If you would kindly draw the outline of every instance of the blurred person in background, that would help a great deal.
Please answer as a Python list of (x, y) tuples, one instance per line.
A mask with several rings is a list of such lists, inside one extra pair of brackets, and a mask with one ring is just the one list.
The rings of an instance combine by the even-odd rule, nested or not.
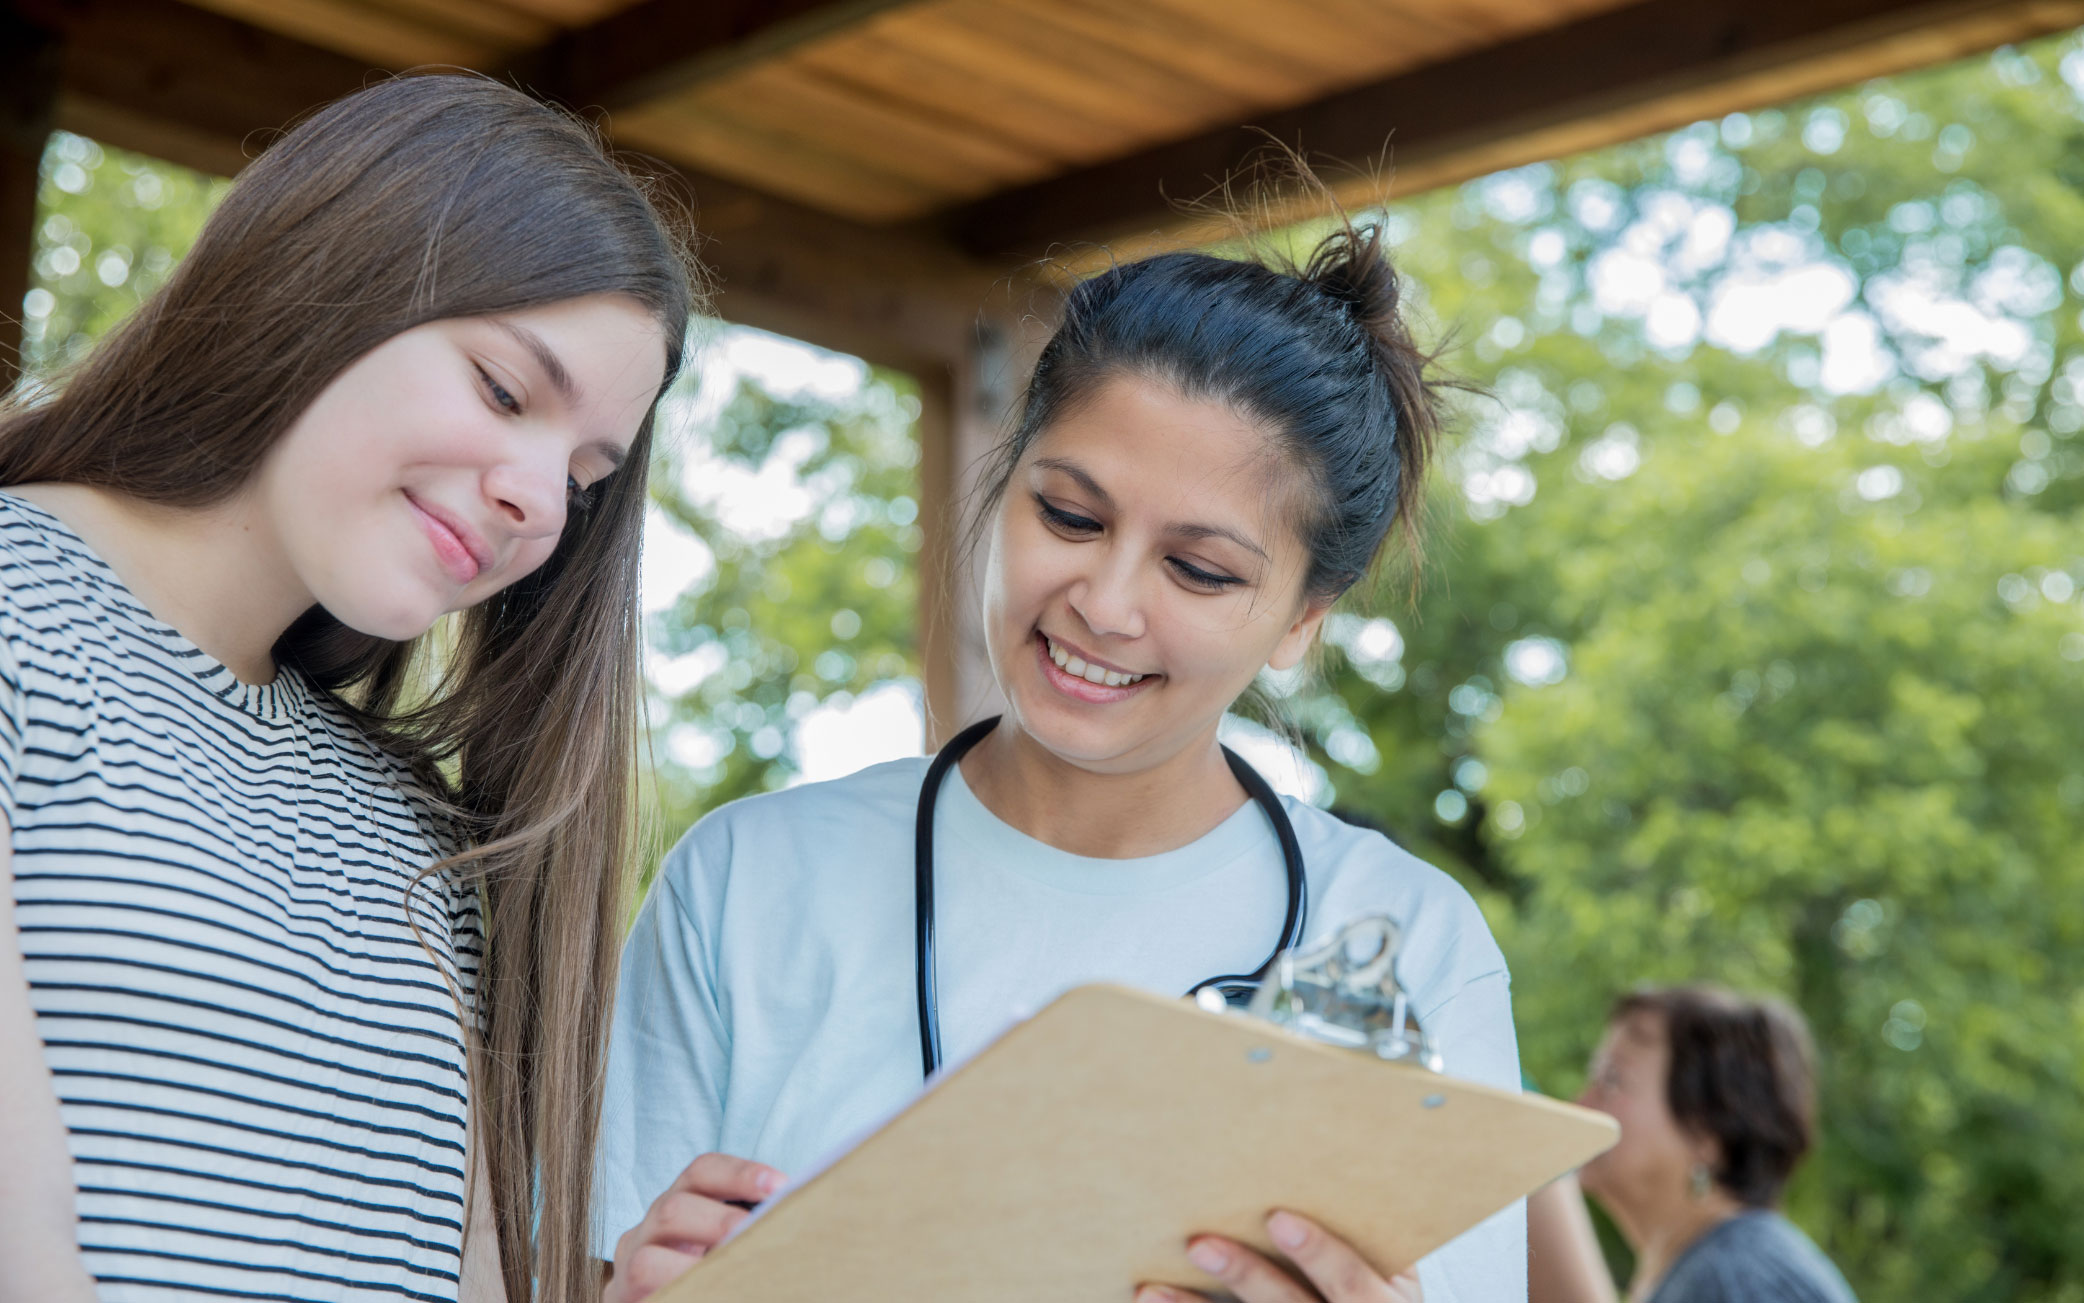
[[(1837, 1269), (1807, 1236), (1776, 1210), (1784, 1186), (1812, 1144), (1815, 1122), (1813, 1050), (1800, 1014), (1785, 1005), (1702, 986), (1639, 990), (1616, 1002), (1579, 1102), (1614, 1116), (1622, 1127), (1619, 1143), (1581, 1169), (1582, 1188), (1609, 1214), (1635, 1255), (1636, 1267), (1626, 1295), (1631, 1303), (1850, 1303), (1855, 1297)], [(1534, 1272), (1536, 1302), (1612, 1297), (1596, 1254), (1586, 1261), (1590, 1223), (1551, 1209), (1558, 1238), (1575, 1246), (1551, 1252), (1555, 1270)], [(1529, 1203), (1568, 1201), (1568, 1188), (1560, 1182)], [(1530, 1206), (1530, 1237), (1540, 1255), (1539, 1217)]]

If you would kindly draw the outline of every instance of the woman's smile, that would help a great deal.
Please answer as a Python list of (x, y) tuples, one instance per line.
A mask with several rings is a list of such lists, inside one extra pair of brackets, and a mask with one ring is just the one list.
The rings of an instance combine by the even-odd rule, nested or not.
[(1038, 630), (1035, 635), (1039, 666), (1045, 680), (1058, 691), (1077, 700), (1098, 704), (1111, 704), (1126, 700), (1162, 676), (1121, 670), (1089, 657), (1073, 646), (1056, 640)]

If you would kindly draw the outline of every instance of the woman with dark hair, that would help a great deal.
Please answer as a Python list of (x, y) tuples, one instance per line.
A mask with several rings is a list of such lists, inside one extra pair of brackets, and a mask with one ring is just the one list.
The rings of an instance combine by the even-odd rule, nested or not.
[(585, 124), (488, 79), (448, 75), (389, 79), (314, 113), (244, 170), (171, 280), (45, 399), (0, 410), (0, 799), (10, 836), (0, 855), (11, 885), (0, 933), (0, 1299), (60, 1303), (102, 1298), (577, 1299), (599, 1296), (599, 1268), (584, 1250), (602, 1050), (630, 869), (637, 729), (638, 548), (655, 403), (677, 370), (693, 301), (687, 260), (641, 183), (619, 168)]
[(1801, 1231), (1775, 1211), (1783, 1188), (1812, 1142), (1815, 1110), (1811, 1045), (1800, 1015), (1777, 1001), (1747, 999), (1711, 988), (1682, 987), (1636, 992), (1616, 1002), (1580, 1102), (1613, 1115), (1621, 1125), (1620, 1141), (1581, 1170), (1582, 1186), (1608, 1211), (1637, 1256), (1628, 1296), (1633, 1303), (1851, 1303), (1853, 1295), (1833, 1265)]
[[(1023, 414), (986, 473), (973, 532), (983, 548), (982, 629), (1006, 714), (967, 729), (939, 755), (737, 802), (705, 817), (669, 855), (626, 949), (603, 1114), (599, 1254), (613, 1261), (612, 1298), (632, 1301), (659, 1287), (745, 1216), (693, 1187), (730, 1171), (774, 1183), (908, 1101), (938, 1064), (959, 1061), (1073, 984), (1107, 980), (1161, 992), (1248, 987), (1290, 929), (1312, 942), (1365, 915), (1390, 914), (1404, 927), (1398, 975), (1452, 1072), (1510, 1090), (1520, 1085), (1505, 962), (1467, 892), (1384, 837), (1273, 792), (1218, 742), (1219, 721), (1262, 670), (1299, 664), (1335, 602), (1368, 574), (1392, 533), (1412, 542), (1439, 413), (1428, 357), (1411, 342), (1378, 228), (1340, 227), (1299, 268), (1180, 252), (1115, 267), (1076, 287), (1029, 383)], [(1415, 1277), (1387, 1279), (1324, 1229), (1288, 1211), (1272, 1214), (1267, 1230), (1303, 1280), (1240, 1243), (1204, 1234), (1184, 1247), (1213, 1285), (1252, 1303), (1372, 1303), (1424, 1294), (1436, 1303), (1525, 1297), (1525, 1227), (1514, 1207), (1419, 1262)], [(1179, 1290), (1145, 1284), (1147, 1300), (1183, 1299)]]

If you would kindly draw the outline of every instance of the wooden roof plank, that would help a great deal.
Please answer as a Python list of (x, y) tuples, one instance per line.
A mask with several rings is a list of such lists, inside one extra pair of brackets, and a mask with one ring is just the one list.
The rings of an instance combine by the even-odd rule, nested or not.
[(974, 131), (1048, 161), (1053, 172), (1103, 154), (1113, 131), (1110, 123), (1063, 104), (1050, 105), (1044, 113), (1033, 99), (997, 78), (980, 75), (976, 70), (936, 58), (906, 43), (882, 37), (871, 27), (838, 41), (805, 48), (794, 61), (834, 82), (915, 106), (919, 111), (955, 118), (970, 114)]
[(1225, 107), (1234, 96), (1231, 88), (1173, 64), (1154, 51), (1098, 41), (1065, 20), (1054, 6), (1009, 3), (949, 5), (942, 8), (942, 21), (976, 33), (997, 50), (1000, 65), (1035, 61), (1058, 77), (1074, 78), (1105, 90), (1118, 103), (1148, 107), (1148, 114), (1160, 122), (1198, 116)]
[[(1684, 123), (1701, 114), (1724, 112), (1912, 66), (1918, 50), (1983, 48), (2084, 23), (2084, 0), (1713, 0), (1646, 0), (1261, 117), (1259, 125), (1277, 138), (1334, 159), (1358, 164), (1389, 152), (1402, 191), (1554, 155), (1558, 140), (1578, 149)], [(1235, 127), (1203, 133), (977, 202), (949, 215), (941, 224), (962, 247), (990, 256), (1032, 257), (1060, 241), (1101, 240), (1183, 226), (1167, 201), (1201, 196), (1245, 165), (1262, 138)], [(1379, 187), (1367, 181), (1345, 187), (1352, 202), (1378, 202)]]
[[(1120, 114), (1125, 108), (1120, 90), (1082, 78), (1059, 78), (1048, 65), (1032, 60), (1007, 60), (1002, 43), (986, 35), (945, 24), (923, 25), (891, 35), (916, 57), (957, 71), (957, 76), (989, 80), (999, 89), (975, 103), (991, 109), (999, 130), (1024, 117), (1041, 122), (1063, 120), (1070, 135), (1080, 123), (1098, 124), (1094, 147), (1104, 152), (1119, 133)], [(1080, 160), (1095, 156), (1089, 153), (1079, 153)]]
[(682, 111), (695, 116), (720, 110), (754, 118), (795, 136), (822, 141), (827, 148), (875, 159), (884, 169), (934, 187), (945, 202), (985, 193), (1051, 173), (1048, 161), (977, 130), (972, 124), (830, 78), (791, 59), (755, 69), (706, 89), (699, 97), (681, 104)]
[(613, 13), (628, 7), (632, 0), (501, 0), (509, 7), (525, 11), (553, 25), (560, 30), (574, 30), (598, 22)]
[(1048, 114), (1061, 107), (1110, 125), (1112, 139), (1118, 141), (1125, 132), (1137, 139), (1161, 138), (1177, 128), (1179, 111), (1165, 107), (1154, 94), (1143, 93), (1133, 79), (1128, 82), (1077, 59), (1066, 65), (1058, 57), (1026, 46), (1019, 33), (969, 21), (956, 5), (933, 6), (933, 21), (906, 24), (901, 39), (932, 57), (994, 78), (1034, 103), (1036, 113)]
[(1248, 0), (1144, 0), (1140, 7), (1145, 13), (1189, 20), (1226, 38), (1267, 50), (1286, 58), (1313, 63), (1339, 84), (1349, 84), (1367, 72), (1426, 60), (1442, 50), (1457, 48), (1471, 38), (1466, 24), (1456, 18), (1460, 6), (1430, 2), (1399, 3), (1382, 0), (1321, 0), (1285, 8), (1277, 22), (1268, 21), (1265, 6)]
[(612, 129), (618, 145), (638, 147), (687, 167), (712, 172), (747, 185), (756, 177), (759, 188), (855, 221), (896, 222), (932, 207), (940, 196), (938, 191), (820, 139), (781, 131), (758, 119), (741, 118), (724, 109), (693, 113), (669, 107), (617, 114)]
[(1328, 75), (1321, 56), (1309, 57), (1272, 47), (1208, 23), (1202, 15), (1189, 16), (1145, 6), (1073, 0), (1011, 0), (1009, 5), (1042, 16), (1077, 38), (1155, 63), (1200, 83), (1216, 87), (1231, 87), (1242, 100), (1254, 106), (1288, 103), (1322, 89)]

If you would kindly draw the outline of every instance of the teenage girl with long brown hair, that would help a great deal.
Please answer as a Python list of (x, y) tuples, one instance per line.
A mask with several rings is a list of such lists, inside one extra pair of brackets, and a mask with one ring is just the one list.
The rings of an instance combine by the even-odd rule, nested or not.
[(0, 911), (0, 1300), (173, 1299), (597, 1298), (600, 1268), (584, 1250), (603, 1040), (628, 877), (639, 706), (638, 546), (655, 403), (676, 372), (692, 301), (687, 261), (650, 197), (581, 123), (494, 82), (462, 75), (386, 80), (314, 114), (246, 168), (171, 281), (47, 398), (0, 409), (0, 858), (11, 885)]

